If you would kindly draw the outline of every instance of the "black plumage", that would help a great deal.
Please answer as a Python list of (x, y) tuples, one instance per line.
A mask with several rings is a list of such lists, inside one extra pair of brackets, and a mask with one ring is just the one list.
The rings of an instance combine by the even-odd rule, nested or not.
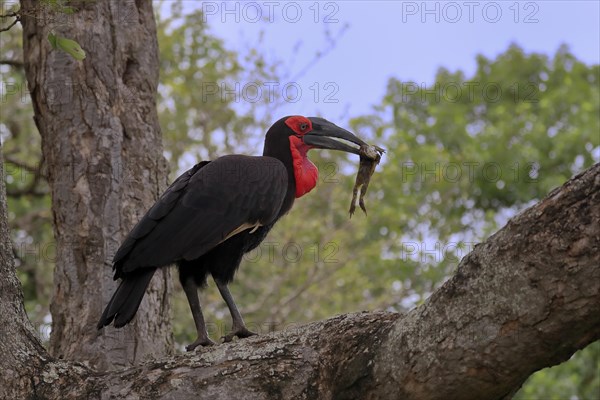
[(278, 219), (290, 210), (295, 199), (313, 188), (316, 183), (316, 168), (306, 157), (306, 152), (313, 148), (329, 148), (358, 153), (357, 149), (327, 137), (341, 138), (360, 145), (364, 143), (350, 133), (323, 119), (294, 116), (282, 118), (267, 131), (263, 156), (230, 155), (199, 163), (176, 179), (127, 236), (113, 259), (115, 278), (122, 280), (99, 320), (98, 330), (114, 322), (115, 327), (125, 326), (134, 317), (149, 283), (156, 269), (177, 263), (181, 283), (188, 298), (198, 333), (198, 339), (188, 346), (188, 350), (213, 343), (207, 334), (197, 292), (198, 288), (204, 285), (209, 274), (214, 278), (220, 292), (228, 306), (233, 318), (233, 331), (225, 337), (226, 342), (234, 336), (245, 337), (254, 334), (247, 329), (226, 285), (231, 282), (244, 254), (258, 246)]

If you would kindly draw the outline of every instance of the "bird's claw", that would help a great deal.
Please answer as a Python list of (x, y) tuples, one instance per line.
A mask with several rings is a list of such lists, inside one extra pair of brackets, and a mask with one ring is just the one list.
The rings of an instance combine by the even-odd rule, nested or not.
[(221, 338), (223, 341), (223, 343), (231, 342), (232, 341), (234, 337), (238, 337), (240, 339), (246, 338), (252, 336), (257, 335), (256, 333), (249, 330), (245, 327), (241, 327), (241, 328), (236, 329)]
[(197, 348), (199, 346), (203, 346), (203, 347), (215, 345), (215, 342), (211, 340), (211, 339), (207, 337), (208, 338), (199, 338), (195, 341), (192, 343), (186, 346), (186, 351), (190, 352)]

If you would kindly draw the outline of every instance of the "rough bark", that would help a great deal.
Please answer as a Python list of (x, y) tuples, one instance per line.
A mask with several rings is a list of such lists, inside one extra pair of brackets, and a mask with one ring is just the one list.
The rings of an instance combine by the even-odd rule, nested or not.
[[(162, 356), (172, 351), (167, 270), (156, 274), (134, 322), (124, 329), (107, 328), (98, 334), (94, 326), (116, 286), (112, 279), (111, 260), (124, 236), (164, 189), (167, 177), (155, 102), (158, 79), (158, 53), (155, 24), (151, 2), (115, 1), (77, 2), (74, 15), (57, 12), (37, 1), (22, 0), (22, 16), (25, 68), (35, 113), (35, 121), (42, 137), (42, 150), (47, 166), (52, 199), (56, 245), (56, 263), (51, 311), (53, 320), (49, 351), (54, 357), (84, 361), (101, 368), (114, 368), (129, 365), (151, 356)], [(47, 36), (52, 29), (56, 34), (77, 41), (87, 53), (87, 58), (79, 62), (64, 52), (51, 49)]]
[[(34, 366), (41, 358), (45, 351), (25, 313), (22, 290), (15, 272), (14, 259), (8, 226), (8, 222), (2, 153), (2, 145), (0, 141), (0, 398), (17, 398), (15, 394), (22, 394), (21, 398), (32, 392), (31, 380), (34, 372)], [(22, 371), (29, 373), (23, 377), (19, 376)], [(27, 365), (31, 367), (18, 369)]]
[[(406, 315), (376, 312), (345, 315), (272, 334), (247, 339), (147, 363), (121, 371), (97, 372), (86, 366), (48, 358), (26, 331), (12, 330), (14, 345), (2, 349), (17, 349), (18, 359), (4, 351), (0, 356), (0, 396), (25, 398), (32, 395), (52, 399), (128, 399), (133, 398), (156, 399), (304, 399), (508, 399), (533, 371), (564, 361), (577, 350), (600, 338), (600, 200), (600, 164), (597, 164), (548, 195), (543, 201), (521, 213), (462, 260), (455, 274), (422, 305)], [(9, 287), (8, 295), (0, 299), (11, 304), (21, 302), (20, 291), (9, 288), (15, 285), (14, 270), (3, 267), (0, 283)], [(27, 323), (21, 306), (13, 312), (8, 324)], [(13, 381), (7, 381), (6, 362), (14, 366)]]

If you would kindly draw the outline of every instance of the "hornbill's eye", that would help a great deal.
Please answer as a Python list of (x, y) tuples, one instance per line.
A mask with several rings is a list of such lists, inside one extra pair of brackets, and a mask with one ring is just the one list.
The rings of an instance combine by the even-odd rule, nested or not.
[(301, 123), (300, 125), (300, 129), (301, 131), (305, 131), (308, 127), (308, 124), (306, 123)]

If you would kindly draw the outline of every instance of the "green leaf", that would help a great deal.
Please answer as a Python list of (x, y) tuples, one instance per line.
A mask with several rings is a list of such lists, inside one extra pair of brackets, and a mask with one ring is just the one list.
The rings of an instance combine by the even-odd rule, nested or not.
[(65, 14), (70, 15), (75, 13), (75, 8), (73, 7), (68, 6), (64, 6), (57, 10)]
[(54, 49), (58, 49), (64, 51), (70, 55), (75, 59), (80, 61), (85, 59), (86, 55), (85, 51), (81, 47), (76, 41), (59, 36), (51, 32), (48, 36), (48, 40)]
[(63, 5), (67, 2), (64, 0), (59, 1), (57, 0), (43, 0), (41, 3), (47, 6), (53, 11), (70, 15), (70, 14), (74, 14), (76, 10), (74, 7)]
[(53, 49), (57, 49), (57, 38), (55, 34), (51, 32), (48, 35), (48, 40), (53, 48)]

